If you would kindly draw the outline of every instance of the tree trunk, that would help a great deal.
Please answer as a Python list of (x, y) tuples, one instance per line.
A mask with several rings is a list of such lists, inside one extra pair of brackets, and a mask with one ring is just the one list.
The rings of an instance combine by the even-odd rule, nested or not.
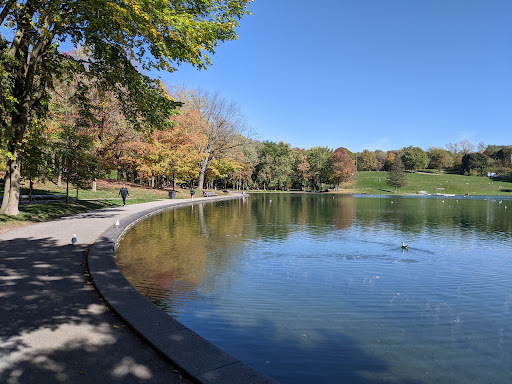
[(5, 178), (4, 195), (1, 208), (0, 209), (0, 214), (11, 215), (16, 215), (19, 213), (18, 204), (19, 206), (20, 184), (20, 175), (21, 161), (16, 150), (14, 154), (15, 160), (8, 160), (7, 165), (7, 170)]
[(199, 174), (198, 183), (198, 187), (196, 187), (200, 190), (203, 190), (204, 184), (205, 175), (208, 163), (208, 159), (209, 155), (207, 156), (206, 156), (202, 162), (201, 167)]

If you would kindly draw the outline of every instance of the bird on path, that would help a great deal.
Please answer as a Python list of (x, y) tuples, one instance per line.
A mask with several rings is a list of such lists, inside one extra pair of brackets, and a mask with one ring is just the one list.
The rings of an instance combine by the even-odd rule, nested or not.
[(76, 234), (73, 234), (72, 237), (71, 241), (72, 245), (75, 245), (77, 243), (77, 239)]

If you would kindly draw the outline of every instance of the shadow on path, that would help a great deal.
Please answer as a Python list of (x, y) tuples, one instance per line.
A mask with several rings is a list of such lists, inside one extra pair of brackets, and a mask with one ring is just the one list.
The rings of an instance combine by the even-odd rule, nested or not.
[[(122, 324), (120, 320), (110, 312), (99, 298), (90, 281), (84, 263), (85, 246), (58, 245), (53, 239), (16, 238), (11, 240), (2, 240), (0, 250), (0, 383), (7, 383), (145, 383), (189, 383), (178, 372)], [(108, 210), (93, 215), (109, 215)]]

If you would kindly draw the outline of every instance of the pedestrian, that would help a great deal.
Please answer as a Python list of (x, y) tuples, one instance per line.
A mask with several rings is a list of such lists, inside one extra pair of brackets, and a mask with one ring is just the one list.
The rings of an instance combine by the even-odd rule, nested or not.
[(192, 187), (190, 191), (191, 199), (193, 199), (195, 194), (195, 191)]
[(129, 195), (129, 194), (128, 190), (124, 184), (123, 183), (123, 187), (120, 189), (119, 194), (122, 197), (123, 201), (123, 205), (124, 207), (126, 203), (126, 199)]

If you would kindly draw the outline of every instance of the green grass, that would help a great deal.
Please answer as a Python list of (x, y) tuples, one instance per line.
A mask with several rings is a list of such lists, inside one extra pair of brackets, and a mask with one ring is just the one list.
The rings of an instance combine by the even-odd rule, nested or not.
[[(22, 199), (19, 208), (20, 213), (16, 216), (0, 215), (0, 232), (16, 227), (57, 218), (83, 212), (122, 205), (122, 200), (119, 196), (119, 190), (122, 184), (111, 180), (98, 180), (97, 191), (93, 192), (92, 189), (78, 189), (78, 200), (76, 200), (77, 192), (70, 187), (68, 203), (61, 199), (57, 201), (47, 201), (40, 199), (36, 199), (30, 204), (27, 199)], [(130, 195), (126, 201), (127, 205), (154, 201), (168, 198), (168, 191), (149, 188), (134, 184), (126, 183)], [(66, 188), (65, 183), (60, 187), (50, 182), (37, 182), (34, 186), (32, 195), (66, 195)], [(177, 199), (190, 198), (190, 193), (189, 189), (177, 188)], [(29, 195), (28, 182), (25, 182), (20, 191), (20, 195)], [(3, 195), (4, 184), (0, 184), (0, 195)]]
[[(437, 188), (445, 188), (441, 193), (452, 194), (489, 195), (512, 195), (512, 183), (504, 181), (494, 181), (486, 177), (457, 175), (458, 174), (436, 173), (406, 173), (408, 185), (400, 189), (400, 193), (411, 193), (415, 194), (421, 191), (425, 191), (430, 194), (438, 192)], [(386, 183), (387, 176), (387, 172), (358, 172), (356, 183), (345, 188), (360, 192), (365, 192), (374, 194), (383, 193), (393, 193), (393, 188)]]
[[(34, 200), (33, 203), (28, 203), (28, 199), (22, 199), (19, 208), (20, 213), (16, 216), (0, 215), (0, 231), (10, 228), (53, 219), (78, 213), (110, 207), (122, 206), (122, 199), (118, 196), (120, 184), (113, 182), (99, 182), (100, 185), (96, 191), (79, 189), (78, 194), (78, 200), (76, 200), (76, 189), (70, 190), (68, 203), (63, 200), (55, 201)], [(158, 190), (131, 185), (127, 185), (131, 196), (127, 200), (127, 204), (135, 204), (169, 198), (166, 191)], [(52, 183), (36, 183), (33, 191), (33, 195), (59, 195), (66, 194), (66, 189), (65, 185), (59, 187)], [(20, 191), (20, 195), (29, 195), (29, 190), (23, 186)], [(177, 197), (182, 198), (189, 197), (185, 192), (180, 192)], [(0, 185), (0, 195), (3, 195), (3, 185)]]

